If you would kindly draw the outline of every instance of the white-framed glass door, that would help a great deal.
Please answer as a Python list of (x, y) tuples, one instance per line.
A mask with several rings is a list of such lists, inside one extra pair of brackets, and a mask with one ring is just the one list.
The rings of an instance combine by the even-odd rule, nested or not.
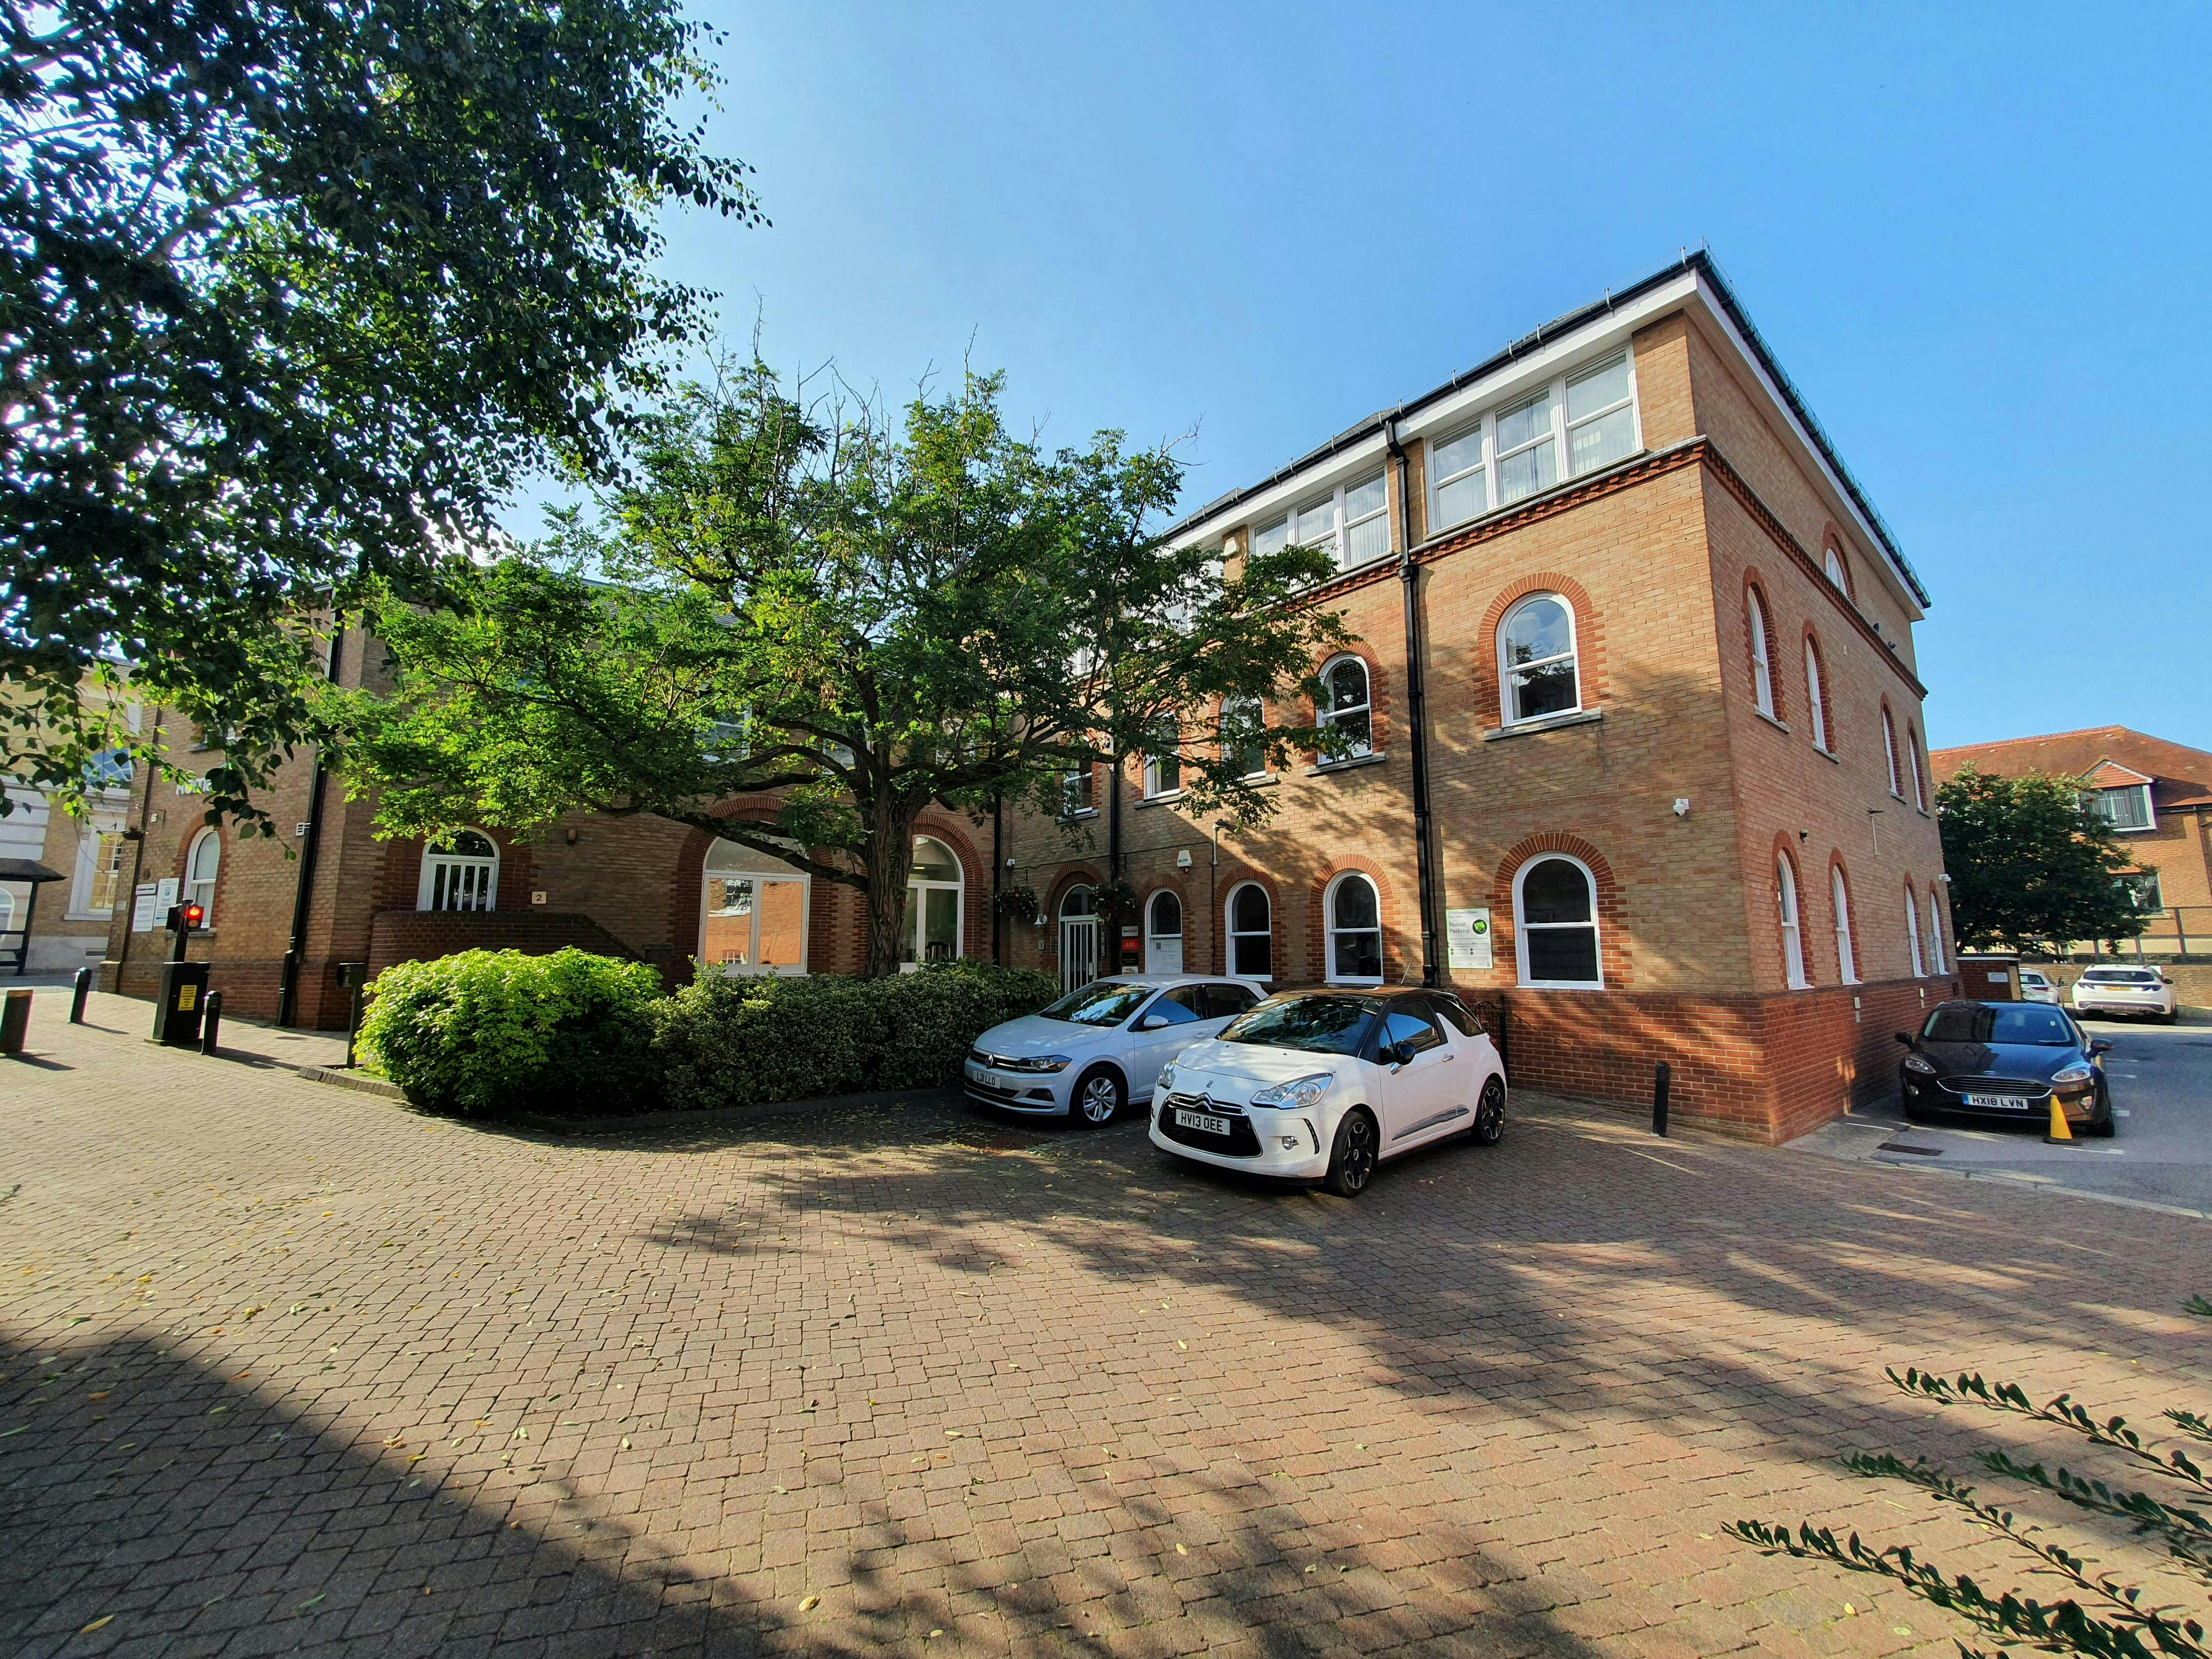
[(699, 959), (732, 976), (768, 975), (798, 976), (806, 973), (811, 879), (773, 856), (726, 842), (717, 842), (706, 856)]

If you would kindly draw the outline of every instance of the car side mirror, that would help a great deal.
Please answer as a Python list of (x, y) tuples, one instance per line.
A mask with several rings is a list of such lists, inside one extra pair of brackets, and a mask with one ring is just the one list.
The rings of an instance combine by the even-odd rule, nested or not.
[(1140, 1032), (1150, 1031), (1164, 1028), (1168, 1023), (1164, 1016), (1158, 1014), (1147, 1014), (1139, 1021), (1135, 1030)]
[(2099, 1056), (2110, 1052), (2114, 1046), (2110, 1040), (2100, 1038), (2092, 1039), (2087, 1047), (2087, 1052), (2094, 1056)]
[(1415, 1054), (1411, 1042), (1401, 1042), (1386, 1046), (1383, 1051), (1383, 1056), (1391, 1065), (1402, 1066), (1410, 1063)]
[(1894, 1034), (1895, 1039), (1899, 1043), (1910, 1048), (1914, 1046), (1914, 1038), (1906, 1033), (1899, 1032)]

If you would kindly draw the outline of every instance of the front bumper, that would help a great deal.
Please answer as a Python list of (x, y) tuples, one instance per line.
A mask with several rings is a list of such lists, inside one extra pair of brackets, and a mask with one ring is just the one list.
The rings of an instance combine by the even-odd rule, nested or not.
[(1012, 1111), (1039, 1115), (1067, 1113), (1074, 1066), (1056, 1073), (1019, 1073), (992, 1071), (971, 1060), (963, 1060), (963, 1094), (969, 1102)]
[[(1927, 1110), (1996, 1120), (2047, 1124), (2051, 1091), (2032, 1094), (1998, 1091), (1958, 1091), (1917, 1073), (1900, 1070), (1901, 1092), (1905, 1105)], [(2090, 1123), (2096, 1116), (2097, 1088), (2094, 1079), (2087, 1082), (2059, 1085), (2056, 1091), (2069, 1127)], [(2000, 1093), (2008, 1104), (2000, 1107), (1966, 1104), (1963, 1093)]]
[(1179, 1156), (1226, 1169), (1240, 1170), (1281, 1180), (1317, 1180), (1327, 1175), (1334, 1125), (1322, 1110), (1306, 1111), (1262, 1108), (1217, 1108), (1205, 1115), (1221, 1117), (1232, 1123), (1232, 1132), (1226, 1137), (1187, 1129), (1174, 1121), (1169, 1089), (1155, 1088), (1149, 1119), (1149, 1136), (1155, 1146)]

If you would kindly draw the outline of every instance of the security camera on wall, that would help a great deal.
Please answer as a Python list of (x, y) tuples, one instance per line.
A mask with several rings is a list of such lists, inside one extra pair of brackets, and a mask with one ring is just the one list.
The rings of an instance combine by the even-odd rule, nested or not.
[(1691, 804), (1689, 799), (1686, 796), (1674, 799), (1671, 811), (1679, 817), (1685, 817), (1689, 814)]

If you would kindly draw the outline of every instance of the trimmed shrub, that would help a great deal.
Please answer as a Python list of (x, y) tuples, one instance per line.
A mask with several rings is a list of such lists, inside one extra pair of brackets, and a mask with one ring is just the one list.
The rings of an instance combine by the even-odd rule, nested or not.
[(566, 948), (550, 955), (476, 950), (388, 967), (375, 980), (360, 1036), (362, 1048), (417, 1105), (471, 1115), (514, 1111), (615, 1113), (650, 1109), (658, 1104), (658, 1071), (652, 1048), (649, 1008), (662, 999), (660, 976), (653, 967)]
[(693, 1109), (823, 1097), (888, 1089), (957, 1085), (966, 1050), (990, 1026), (1039, 1010), (1060, 994), (1056, 980), (1042, 973), (962, 960), (883, 979), (728, 977), (709, 967), (691, 984), (654, 1006), (654, 1048), (663, 1072), (669, 1106)]

